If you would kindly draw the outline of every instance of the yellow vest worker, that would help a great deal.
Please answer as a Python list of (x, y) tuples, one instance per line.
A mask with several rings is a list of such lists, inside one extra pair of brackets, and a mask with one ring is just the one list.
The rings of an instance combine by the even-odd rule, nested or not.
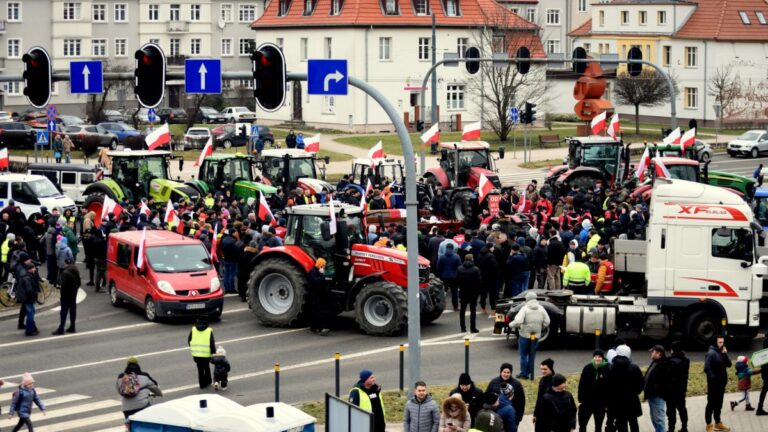
[(212, 329), (208, 327), (208, 323), (203, 319), (199, 319), (191, 330), (188, 339), (188, 344), (190, 347), (190, 351), (197, 367), (199, 385), (200, 389), (204, 389), (211, 385), (212, 381), (210, 366), (210, 359), (216, 348)]
[(591, 280), (591, 273), (588, 266), (582, 262), (577, 261), (570, 263), (566, 269), (563, 279), (563, 287), (574, 290), (583, 289), (588, 286)]
[[(6, 238), (6, 239), (2, 244), (2, 246), (0, 246), (0, 259), (3, 264), (7, 264), (8, 262), (8, 258), (10, 250), (10, 244), (11, 240), (10, 238)], [(15, 237), (14, 240), (15, 242)]]
[(376, 384), (376, 380), (372, 371), (363, 368), (360, 373), (360, 379), (354, 388), (350, 390), (349, 402), (373, 414), (374, 424), (373, 432), (384, 432), (385, 428), (385, 411), (383, 399), (381, 397), (381, 387)]

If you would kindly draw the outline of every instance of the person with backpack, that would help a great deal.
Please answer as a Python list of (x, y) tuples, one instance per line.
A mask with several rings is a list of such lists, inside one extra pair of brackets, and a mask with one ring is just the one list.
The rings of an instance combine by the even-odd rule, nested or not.
[(17, 390), (13, 393), (9, 414), (9, 418), (13, 418), (14, 414), (18, 414), (19, 420), (15, 427), (13, 428), (13, 432), (17, 432), (25, 425), (30, 432), (34, 430), (30, 417), (33, 403), (38, 406), (45, 417), (46, 411), (45, 406), (39, 397), (34, 387), (34, 379), (29, 372), (25, 372), (22, 376), (22, 380), (20, 385)]
[(212, 381), (210, 366), (211, 355), (216, 352), (216, 347), (213, 332), (205, 319), (199, 318), (194, 326), (190, 331), (188, 338), (188, 343), (193, 359), (196, 364), (198, 373), (198, 380), (200, 389), (204, 389), (211, 385)]
[(124, 372), (118, 375), (116, 383), (116, 388), (118, 393), (121, 397), (121, 406), (125, 419), (151, 405), (151, 396), (162, 396), (163, 394), (157, 382), (147, 373), (142, 371), (139, 365), (137, 357), (129, 357)]

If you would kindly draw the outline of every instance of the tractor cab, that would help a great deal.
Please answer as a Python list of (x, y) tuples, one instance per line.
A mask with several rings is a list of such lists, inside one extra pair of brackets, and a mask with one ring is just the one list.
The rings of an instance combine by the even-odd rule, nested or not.
[[(260, 163), (263, 182), (274, 186), (282, 186), (286, 189), (299, 187), (305, 190), (309, 190), (314, 194), (330, 192), (333, 188), (325, 179), (325, 167), (330, 161), (329, 156), (321, 159), (314, 153), (308, 153), (300, 149), (269, 149), (263, 151)], [(324, 165), (318, 167), (318, 161), (323, 161)], [(320, 179), (318, 179), (318, 169), (320, 173)]]
[(402, 185), (404, 184), (404, 168), (401, 162), (392, 158), (386, 159), (378, 159), (372, 163), (370, 159), (364, 158), (358, 158), (353, 161), (352, 166), (352, 174), (349, 182), (365, 188), (369, 179), (373, 185), (381, 184), (383, 181), (392, 182)]
[(112, 161), (111, 177), (124, 188), (129, 201), (135, 201), (143, 197), (151, 196), (151, 184), (154, 179), (168, 180), (168, 160), (171, 154), (166, 151), (115, 151), (107, 153)]
[(223, 157), (219, 158), (211, 157), (205, 159), (200, 168), (200, 178), (207, 180), (214, 184), (219, 185), (224, 189), (228, 189), (232, 188), (236, 180), (240, 180), (253, 181), (254, 176), (251, 167), (251, 165), (255, 159), (249, 156), (238, 156), (236, 157)]
[[(439, 160), (440, 166), (453, 187), (475, 187), (479, 185), (480, 174), (487, 174), (485, 176), (496, 175), (496, 168), (494, 163), (494, 159), (490, 151), (490, 146), (487, 142), (479, 141), (474, 141), (470, 142), (446, 142), (440, 143), (440, 156)], [(504, 149), (499, 149), (499, 158), (504, 158)]]
[(581, 166), (593, 168), (598, 170), (603, 174), (605, 178), (612, 182), (616, 179), (623, 179), (626, 173), (626, 166), (629, 164), (625, 162), (629, 155), (621, 140), (614, 140), (609, 137), (599, 137), (591, 136), (589, 137), (583, 137), (565, 138), (568, 145), (568, 169), (574, 169)]

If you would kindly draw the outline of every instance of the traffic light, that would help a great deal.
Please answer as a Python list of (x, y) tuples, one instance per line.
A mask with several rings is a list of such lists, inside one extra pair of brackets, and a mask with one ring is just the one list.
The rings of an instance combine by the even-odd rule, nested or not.
[[(583, 74), (587, 66), (587, 62), (572, 62), (572, 71), (578, 74)], [(587, 55), (586, 50), (582, 47), (576, 47), (572, 54), (572, 59), (586, 59)]]
[(44, 108), (50, 101), (52, 85), (52, 67), (50, 57), (45, 49), (40, 47), (33, 47), (26, 52), (22, 58), (24, 65), (23, 80), (24, 78), (24, 88), (23, 93), (27, 98), (28, 102), (35, 108)]
[[(642, 63), (629, 63), (627, 66), (627, 70), (629, 75), (634, 77), (640, 75), (642, 68)], [(640, 48), (636, 47), (632, 47), (628, 53), (628, 60), (642, 60), (642, 52)]]
[(269, 112), (273, 112), (281, 108), (285, 100), (286, 70), (285, 63), (285, 59), (281, 49), (277, 45), (270, 43), (264, 43), (258, 47), (258, 49), (251, 54), (252, 67), (254, 82), (254, 96), (259, 107), (263, 110)]
[(166, 58), (161, 48), (157, 45), (153, 43), (147, 43), (135, 52), (135, 85), (134, 89), (137, 100), (144, 108), (156, 108), (162, 101), (164, 96), (166, 73)]
[[(473, 74), (478, 73), (480, 66), (480, 61), (466, 61), (465, 66), (468, 73)], [(480, 52), (478, 48), (474, 47), (471, 47), (466, 50), (464, 57), (467, 59), (476, 59), (480, 58)]]
[(524, 75), (527, 74), (530, 68), (530, 61), (527, 59), (530, 59), (530, 52), (528, 48), (523, 46), (518, 49), (516, 53), (517, 63), (517, 69), (519, 73)]
[(422, 120), (418, 120), (416, 123), (416, 128), (418, 132), (422, 132), (424, 129), (424, 121)]
[(526, 101), (522, 116), (522, 124), (533, 124), (536, 120), (534, 107), (536, 107), (536, 105)]

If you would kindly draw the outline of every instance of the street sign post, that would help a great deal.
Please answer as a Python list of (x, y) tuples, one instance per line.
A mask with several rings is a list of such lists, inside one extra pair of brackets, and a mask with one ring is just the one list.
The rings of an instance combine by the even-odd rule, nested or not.
[(39, 131), (37, 132), (36, 141), (36, 145), (41, 146), (48, 146), (49, 144), (49, 132), (47, 131)]
[(148, 114), (147, 114), (149, 122), (152, 123), (156, 121), (157, 119), (156, 112), (155, 108), (149, 108), (148, 110)]
[(517, 123), (519, 120), (519, 109), (516, 107), (511, 107), (509, 111), (509, 120), (513, 122), (513, 123)]
[(217, 59), (187, 59), (185, 62), (185, 92), (189, 94), (220, 94), (222, 91), (222, 80), (221, 61)]
[(56, 109), (55, 105), (49, 105), (49, 106), (46, 111), (47, 117), (50, 120), (55, 119), (58, 115), (57, 109)]
[(72, 94), (96, 94), (103, 93), (103, 63), (99, 61), (72, 61), (70, 64), (70, 82)]
[(56, 130), (56, 121), (52, 119), (47, 121), (47, 130), (50, 132), (52, 132)]
[(317, 59), (310, 59), (308, 62), (308, 94), (317, 95), (348, 95), (348, 89), (347, 60)]

